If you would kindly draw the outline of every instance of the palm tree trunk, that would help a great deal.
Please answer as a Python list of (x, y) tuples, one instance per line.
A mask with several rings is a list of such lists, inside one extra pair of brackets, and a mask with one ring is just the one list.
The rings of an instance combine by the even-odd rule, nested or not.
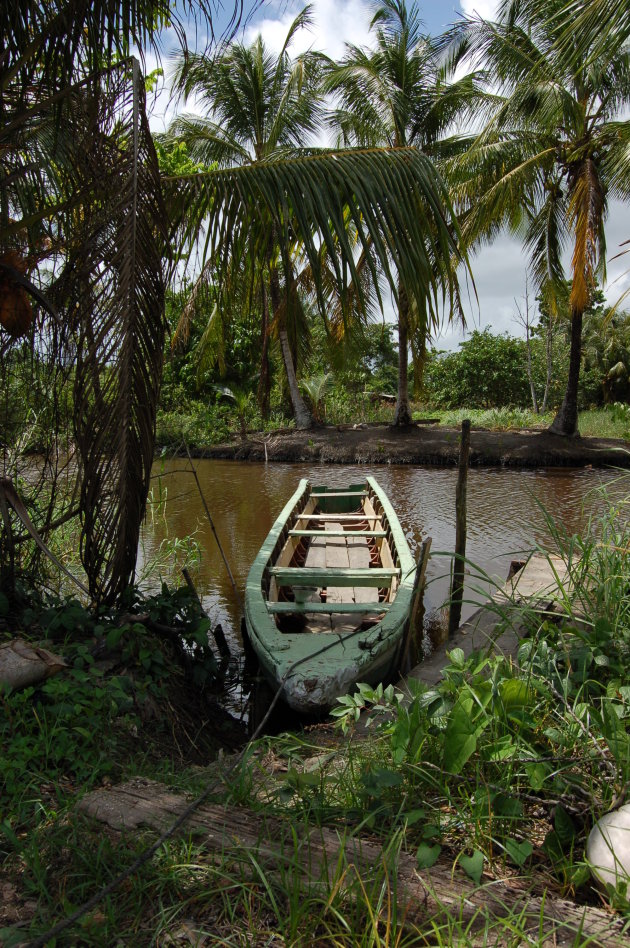
[(269, 309), (268, 298), (263, 279), (261, 286), (262, 304), (261, 347), (261, 360), (259, 381), (258, 388), (258, 400), (262, 418), (265, 420), (269, 418), (270, 410), (270, 372), (268, 348), (269, 348)]
[(292, 406), (297, 428), (302, 429), (307, 429), (313, 427), (313, 419), (301, 396), (299, 389), (295, 372), (291, 350), (286, 329), (279, 329), (279, 337)]
[(562, 404), (549, 430), (550, 432), (564, 436), (579, 436), (578, 425), (578, 388), (581, 358), (581, 346), (583, 313), (582, 309), (573, 309), (571, 325), (571, 338), (569, 371), (566, 391)]
[(553, 369), (553, 321), (551, 315), (549, 315), (546, 337), (546, 378), (543, 399), (541, 409), (543, 414), (547, 408), (547, 403), (551, 385)]
[[(306, 429), (313, 427), (313, 419), (300, 394), (293, 358), (287, 332), (285, 326), (279, 326), (278, 333), (280, 342), (283, 361), (287, 379), (293, 412), (297, 428)], [(270, 275), (270, 293), (274, 316), (278, 311), (280, 304), (280, 285), (277, 270), (272, 269)]]
[(397, 400), (394, 419), (394, 426), (405, 426), (413, 424), (409, 405), (408, 386), (408, 324), (409, 302), (406, 291), (399, 282), (398, 292), (398, 387)]
[(414, 345), (413, 334), (411, 342), (413, 366), (413, 385), (414, 399), (418, 400), (422, 399), (424, 383), (424, 373), (426, 365), (427, 355), (427, 342), (426, 333), (421, 334), (421, 340), (419, 345)]

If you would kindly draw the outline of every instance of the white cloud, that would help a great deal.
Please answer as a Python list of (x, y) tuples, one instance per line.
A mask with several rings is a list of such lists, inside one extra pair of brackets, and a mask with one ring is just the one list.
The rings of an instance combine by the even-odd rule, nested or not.
[[(325, 53), (336, 60), (344, 54), (346, 42), (360, 46), (369, 45), (369, 25), (372, 14), (372, 5), (364, 0), (350, 0), (341, 4), (336, 0), (314, 0), (311, 4), (314, 22), (310, 30), (302, 30), (295, 36), (291, 49), (294, 54), (299, 54), (311, 48)], [(282, 4), (282, 11), (277, 18), (268, 16), (251, 24), (247, 29), (245, 38), (248, 43), (260, 33), (268, 47), (276, 53), (281, 49), (289, 27), (297, 14), (303, 7), (303, 3), (293, 3), (288, 6)]]
[(499, 3), (495, 0), (460, 0), (460, 4), (463, 12), (469, 16), (477, 15), (486, 20), (496, 20)]

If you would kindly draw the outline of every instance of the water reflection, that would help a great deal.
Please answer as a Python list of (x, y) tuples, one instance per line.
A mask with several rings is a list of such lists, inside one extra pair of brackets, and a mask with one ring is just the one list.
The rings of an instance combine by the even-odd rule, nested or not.
[[(372, 473), (387, 490), (415, 555), (426, 535), (433, 539), (425, 602), (427, 623), (436, 624), (448, 594), (450, 561), (447, 554), (454, 549), (456, 469), (391, 466), (368, 467), (297, 464), (261, 464), (208, 460), (194, 462), (206, 501), (239, 589), (243, 591), (249, 567), (273, 522), (295, 488), (300, 477), (308, 476), (313, 482), (340, 487)], [(583, 531), (591, 514), (597, 515), (603, 504), (597, 489), (604, 485), (616, 496), (626, 495), (628, 481), (616, 472), (556, 469), (539, 470), (471, 469), (468, 478), (468, 558), (488, 579), (480, 578), (472, 569), (467, 576), (463, 619), (483, 601), (492, 582), (503, 583), (511, 561), (538, 544), (547, 545), (551, 540), (543, 509), (553, 516), (571, 533)], [(220, 622), (234, 648), (240, 647), (240, 609), (207, 519), (197, 487), (185, 461), (179, 460), (156, 463), (154, 472), (167, 496), (165, 518), (158, 517), (144, 529), (144, 559), (154, 556), (163, 539), (195, 534), (203, 550), (201, 569), (195, 579), (205, 607), (214, 623)]]

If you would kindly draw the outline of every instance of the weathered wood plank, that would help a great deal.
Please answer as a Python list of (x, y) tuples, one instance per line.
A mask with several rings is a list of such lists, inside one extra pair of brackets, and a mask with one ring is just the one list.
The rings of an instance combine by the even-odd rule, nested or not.
[[(243, 860), (243, 867), (251, 866), (252, 853), (270, 874), (277, 873), (286, 881), (287, 873), (308, 874), (309, 884), (320, 883), (326, 891), (342, 887), (351, 898), (357, 875), (363, 884), (387, 872), (388, 890), (409, 922), (440, 918), (445, 910), (462, 921), (462, 929), (470, 922), (472, 936), (476, 925), (483, 929), (488, 918), (505, 918), (510, 912), (530, 921), (532, 938), (538, 943), (564, 947), (587, 943), (609, 948), (618, 948), (629, 943), (623, 921), (605, 909), (583, 906), (551, 895), (539, 886), (527, 886), (522, 880), (485, 877), (487, 882), (476, 887), (448, 857), (441, 857), (430, 870), (418, 870), (414, 855), (396, 850), (326, 826), (298, 830), (295, 821), (272, 818), (246, 809), (204, 803), (190, 818), (181, 832), (195, 832), (195, 842), (220, 859)], [(77, 804), (80, 812), (117, 830), (135, 831), (141, 827), (161, 831), (178, 817), (188, 805), (186, 800), (162, 785), (148, 780), (137, 780), (117, 787), (90, 792)]]
[[(329, 533), (338, 532), (340, 524), (334, 521), (325, 522), (326, 539), (326, 568), (331, 571), (337, 569), (347, 570), (350, 566), (347, 544), (345, 538), (329, 538)], [(353, 602), (354, 598), (352, 585), (337, 585), (333, 583), (327, 583), (327, 602), (334, 603)], [(331, 622), (335, 631), (335, 618), (331, 618)], [(348, 621), (344, 619), (344, 624)]]
[[(326, 562), (326, 545), (325, 536), (322, 530), (320, 536), (314, 537), (308, 547), (305, 565), (310, 568), (325, 568)], [(309, 608), (310, 616), (307, 625), (309, 632), (316, 633), (327, 633), (331, 631), (331, 620), (329, 615), (323, 614), (312, 614), (312, 610)], [(319, 588), (309, 597), (309, 602), (317, 607), (322, 604), (320, 599)]]
[[(355, 537), (374, 538), (383, 538), (387, 536), (386, 531), (360, 530), (332, 530), (326, 530), (326, 537), (342, 537), (351, 538)], [(305, 530), (295, 529), (289, 531), (289, 536), (308, 537), (323, 535), (323, 531), (315, 529), (313, 530)]]
[(290, 585), (317, 586), (331, 585), (348, 587), (357, 585), (383, 587), (390, 585), (392, 578), (400, 576), (400, 569), (395, 567), (391, 568), (374, 568), (362, 569), (340, 568), (328, 568), (320, 569), (310, 568), (306, 567), (272, 567), (269, 572), (276, 580), (279, 585)]
[(325, 602), (309, 601), (305, 603), (281, 602), (267, 602), (268, 612), (274, 614), (295, 613), (300, 614), (327, 614), (331, 613), (350, 614), (379, 614), (389, 609), (389, 603), (380, 603), (376, 600), (372, 602)]
[[(370, 553), (366, 539), (356, 533), (353, 537), (349, 537), (347, 541), (349, 564), (351, 568), (365, 569), (369, 568), (370, 560)], [(355, 603), (378, 603), (378, 589), (374, 587), (355, 586), (354, 589), (354, 597)]]
[(367, 514), (323, 514), (312, 513), (308, 514), (301, 514), (296, 517), (296, 520), (306, 520), (333, 521), (339, 522), (354, 521), (379, 521), (380, 517), (375, 514), (371, 515)]
[(347, 497), (360, 498), (367, 495), (365, 490), (350, 490), (347, 491), (312, 492), (310, 496), (313, 498), (326, 498)]

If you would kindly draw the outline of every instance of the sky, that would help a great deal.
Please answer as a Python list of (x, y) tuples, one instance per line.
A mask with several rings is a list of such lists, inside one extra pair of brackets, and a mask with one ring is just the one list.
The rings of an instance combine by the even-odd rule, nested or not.
[[(523, 335), (523, 329), (516, 320), (517, 307), (523, 309), (526, 286), (526, 258), (519, 240), (502, 233), (490, 247), (485, 247), (472, 258), (471, 263), (476, 292), (464, 289), (464, 306), (467, 330), (491, 328), (493, 332), (508, 332), (513, 335)], [(369, 25), (372, 7), (370, 0), (311, 0), (315, 22), (310, 32), (303, 31), (296, 36), (292, 49), (298, 53), (309, 47), (320, 50), (334, 58), (342, 56), (346, 42), (361, 46), (370, 44)], [(260, 32), (269, 48), (278, 51), (295, 16), (305, 5), (303, 0), (265, 0), (252, 11), (252, 0), (245, 0), (245, 11), (250, 13), (238, 37), (250, 42)], [(610, 303), (615, 302), (630, 285), (630, 255), (614, 260), (622, 242), (630, 238), (630, 222), (627, 209), (619, 201), (611, 200), (607, 228), (608, 264), (608, 281), (604, 288)], [(499, 4), (493, 0), (418, 0), (426, 33), (437, 34), (464, 13), (470, 15), (476, 13), (491, 20)], [(163, 86), (152, 106), (151, 124), (154, 131), (163, 131), (177, 108), (170, 100)], [(465, 336), (461, 327), (446, 324), (439, 337), (432, 342), (436, 348), (454, 349)], [(391, 321), (395, 318), (392, 304), (386, 307), (386, 318)], [(215, 22), (215, 31), (221, 32), (223, 21), (220, 13)], [(223, 0), (225, 9), (231, 7), (231, 0)], [(168, 74), (168, 58), (163, 63)], [(530, 305), (535, 309), (535, 302), (530, 297)], [(192, 35), (189, 40), (192, 46), (195, 40)], [(147, 68), (153, 68), (149, 58)]]

